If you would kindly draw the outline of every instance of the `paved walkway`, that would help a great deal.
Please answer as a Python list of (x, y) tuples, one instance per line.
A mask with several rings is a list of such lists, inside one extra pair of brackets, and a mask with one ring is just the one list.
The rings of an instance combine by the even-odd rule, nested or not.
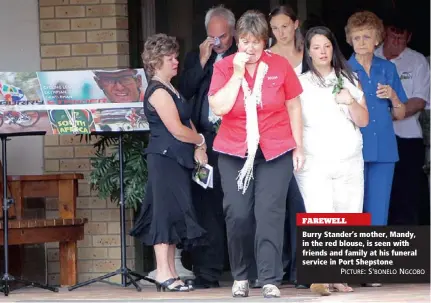
[[(144, 286), (142, 292), (138, 292), (133, 288), (124, 288), (114, 285), (101, 284), (88, 286), (76, 289), (70, 292), (66, 289), (61, 289), (59, 293), (55, 293), (30, 287), (12, 291), (8, 297), (3, 297), (0, 292), (0, 302), (112, 302), (239, 302), (256, 302), (269, 301), (262, 298), (259, 289), (253, 289), (248, 299), (235, 299), (231, 297), (230, 291), (230, 287), (223, 287), (218, 289), (198, 290), (187, 293), (157, 293), (154, 287)], [(324, 303), (361, 302), (367, 303), (378, 302), (400, 303), (402, 302), (415, 303), (430, 302), (430, 284), (387, 284), (379, 288), (367, 288), (355, 287), (355, 292), (351, 293), (334, 293), (330, 296), (326, 297), (321, 297), (311, 293), (309, 290), (297, 290), (289, 286), (281, 288), (282, 298), (278, 299), (271, 299), (270, 302)]]

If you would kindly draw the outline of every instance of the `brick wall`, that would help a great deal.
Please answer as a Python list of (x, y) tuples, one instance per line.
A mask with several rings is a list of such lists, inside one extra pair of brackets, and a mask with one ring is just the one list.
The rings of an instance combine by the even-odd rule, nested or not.
[[(40, 22), (41, 70), (63, 70), (129, 67), (129, 55), (127, 7), (127, 0), (39, 0)], [(79, 281), (83, 281), (117, 269), (120, 265), (120, 235), (119, 210), (117, 205), (98, 198), (96, 192), (91, 192), (88, 181), (83, 180), (79, 184), (79, 197), (77, 202), (78, 216), (88, 218), (89, 222), (85, 229), (85, 239), (78, 244), (78, 263)], [(80, 172), (84, 174), (87, 178), (91, 168), (89, 159), (94, 151), (91, 145), (80, 142), (79, 136), (45, 136), (45, 148), (44, 153), (46, 173)], [(48, 244), (48, 261), (49, 283), (59, 284), (59, 266), (58, 243)], [(127, 251), (128, 265), (130, 269), (134, 267), (132, 240), (128, 236), (127, 241), (128, 247)], [(58, 217), (56, 201), (47, 201), (47, 217)], [(116, 276), (112, 280), (119, 281), (120, 277)]]

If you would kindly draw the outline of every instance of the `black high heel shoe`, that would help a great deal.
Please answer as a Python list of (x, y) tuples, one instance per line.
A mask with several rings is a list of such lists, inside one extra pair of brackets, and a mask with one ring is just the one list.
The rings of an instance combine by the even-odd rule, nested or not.
[[(190, 291), (194, 291), (195, 290), (193, 286), (193, 280), (191, 279), (187, 279), (189, 280), (182, 281), (184, 282), (184, 286), (189, 288)], [(177, 281), (181, 281), (181, 278), (179, 277), (176, 278)]]
[(177, 278), (171, 278), (161, 283), (157, 281), (156, 282), (156, 288), (157, 292), (164, 291), (162, 292), (169, 291), (188, 292), (189, 290), (188, 286), (182, 285), (178, 285), (174, 287), (170, 288), (169, 286), (176, 282), (177, 280)]

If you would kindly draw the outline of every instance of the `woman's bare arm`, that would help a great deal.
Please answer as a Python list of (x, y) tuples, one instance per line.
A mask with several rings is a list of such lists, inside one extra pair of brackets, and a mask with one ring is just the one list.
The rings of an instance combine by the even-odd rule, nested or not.
[(233, 74), (229, 80), (223, 88), (219, 90), (216, 94), (208, 97), (209, 103), (211, 109), (215, 115), (222, 116), (228, 113), (232, 108), (236, 101), (243, 77), (239, 75)]
[(365, 99), (363, 96), (359, 102), (358, 103), (355, 99), (349, 106), (348, 104), (348, 108), (352, 121), (359, 127), (364, 127), (368, 125), (369, 121), (369, 115)]
[(150, 104), (153, 106), (160, 117), (162, 121), (168, 130), (174, 137), (180, 141), (187, 143), (191, 143), (196, 145), (201, 144), (204, 142), (203, 136), (197, 133), (196, 130), (189, 128), (182, 124), (179, 115), (177, 108), (172, 98), (166, 90), (162, 89), (156, 89), (149, 99)]
[[(352, 104), (348, 106), (348, 109), (353, 122), (359, 127), (364, 127), (368, 125), (369, 121), (369, 114), (364, 95), (363, 95), (361, 99), (357, 103), (354, 99)], [(361, 85), (358, 81), (357, 85), (360, 90), (363, 91)]]

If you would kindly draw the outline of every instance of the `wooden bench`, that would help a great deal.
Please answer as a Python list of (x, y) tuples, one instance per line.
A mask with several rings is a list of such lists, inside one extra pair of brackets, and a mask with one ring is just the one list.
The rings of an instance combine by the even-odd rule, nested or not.
[[(59, 242), (60, 268), (60, 280), (61, 286), (73, 285), (77, 283), (77, 241), (84, 239), (84, 226), (87, 221), (85, 218), (76, 218), (76, 201), (78, 190), (78, 180), (83, 178), (83, 174), (57, 174), (53, 175), (37, 175), (15, 176), (8, 176), (8, 187), (11, 195), (15, 201), (9, 209), (9, 245), (29, 244), (53, 242)], [(23, 219), (23, 200), (26, 198), (47, 198), (49, 197), (57, 197), (60, 218), (56, 219)], [(0, 240), (0, 245), (3, 245), (3, 231), (1, 231)]]

